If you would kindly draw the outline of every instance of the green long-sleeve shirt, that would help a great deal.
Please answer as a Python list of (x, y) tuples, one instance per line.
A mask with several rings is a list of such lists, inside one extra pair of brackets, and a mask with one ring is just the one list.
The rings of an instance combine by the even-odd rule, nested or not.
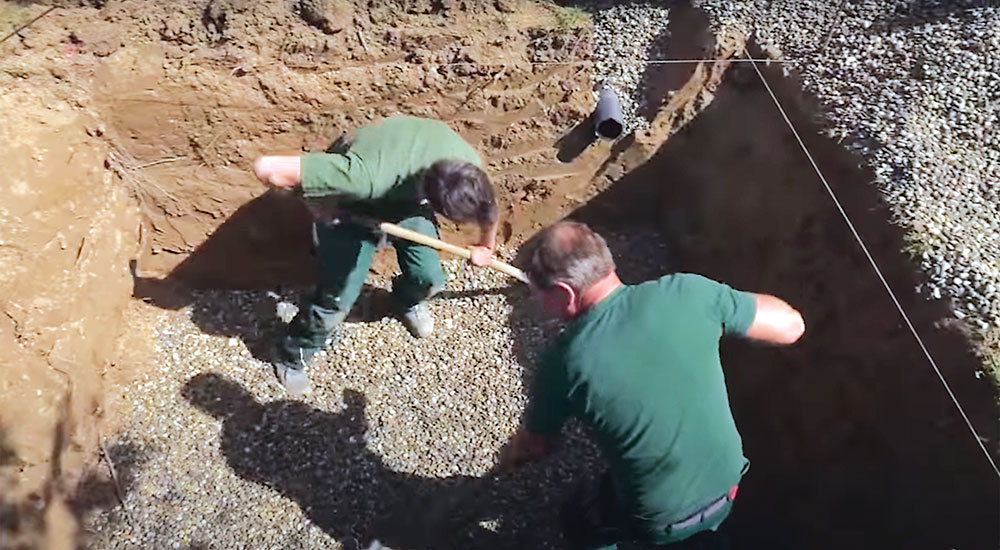
[(343, 204), (372, 215), (377, 215), (384, 211), (396, 213), (417, 206), (417, 183), (421, 172), (439, 160), (454, 159), (466, 161), (482, 167), (482, 162), (476, 151), (460, 136), (441, 121), (405, 116), (388, 118), (357, 130), (352, 144), (346, 153), (313, 153), (302, 156), (302, 182), (303, 196), (307, 199), (318, 199), (334, 196)]

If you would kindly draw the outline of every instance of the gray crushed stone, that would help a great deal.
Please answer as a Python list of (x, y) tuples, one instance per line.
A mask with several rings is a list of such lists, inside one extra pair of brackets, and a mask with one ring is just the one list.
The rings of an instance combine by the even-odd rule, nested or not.
[(1000, 8), (993, 3), (964, 0), (913, 2), (885, 0), (858, 2), (787, 2), (700, 0), (695, 3), (710, 13), (717, 26), (733, 26), (748, 32), (770, 53), (782, 56), (801, 77), (807, 91), (821, 102), (829, 135), (859, 152), (874, 170), (877, 184), (893, 208), (898, 222), (910, 230), (909, 252), (919, 261), (929, 280), (923, 291), (933, 299), (952, 299), (955, 315), (982, 329), (1000, 327), (1000, 68)]
[[(665, 52), (669, 19), (669, 9), (661, 5), (642, 2), (628, 2), (593, 9), (593, 58), (594, 62), (592, 80), (613, 90), (620, 100), (625, 121), (624, 133), (648, 127), (649, 122), (639, 114), (647, 100), (642, 80), (649, 60), (661, 58)], [(599, 97), (595, 91), (595, 100)]]
[[(378, 542), (388, 548), (522, 547), (560, 548), (558, 508), (577, 482), (596, 474), (602, 461), (579, 427), (571, 425), (560, 451), (551, 459), (513, 473), (493, 473), (496, 454), (518, 425), (537, 354), (557, 329), (551, 322), (540, 322), (527, 303), (527, 290), (497, 273), (448, 260), (448, 289), (431, 303), (438, 327), (430, 338), (415, 341), (394, 317), (346, 322), (340, 339), (308, 369), (315, 389), (302, 400), (289, 400), (267, 366), (253, 352), (270, 341), (278, 324), (275, 299), (266, 292), (200, 291), (193, 305), (178, 312), (159, 312), (155, 364), (127, 390), (122, 411), (124, 429), (112, 439), (112, 454), (125, 486), (125, 505), (87, 519), (87, 548), (366, 548)], [(356, 312), (385, 293), (386, 281), (373, 281)]]

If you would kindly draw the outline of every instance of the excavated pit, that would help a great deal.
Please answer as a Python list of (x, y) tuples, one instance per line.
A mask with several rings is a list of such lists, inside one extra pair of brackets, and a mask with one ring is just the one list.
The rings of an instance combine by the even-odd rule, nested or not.
[[(802, 310), (807, 322), (807, 335), (799, 345), (784, 350), (728, 342), (724, 362), (734, 409), (752, 465), (734, 515), (725, 528), (736, 548), (987, 548), (995, 539), (994, 521), (1000, 509), (989, 466), (795, 140), (751, 68), (732, 68), (710, 105), (637, 168), (622, 160), (617, 167), (628, 171), (604, 191), (568, 214), (608, 234), (625, 281), (637, 282), (673, 271), (695, 271), (744, 289), (780, 295)], [(948, 309), (919, 295), (920, 278), (903, 249), (902, 233), (889, 222), (890, 213), (871, 184), (871, 174), (842, 146), (821, 136), (799, 91), (775, 70), (766, 71), (808, 146), (982, 435), (992, 442), (997, 437), (991, 388), (973, 376), (980, 364), (960, 330), (944, 321)], [(226, 227), (254, 227), (241, 221), (295, 210), (296, 206), (272, 195), (246, 204), (174, 272), (212, 274), (211, 266), (230, 265), (234, 241)], [(539, 341), (518, 342), (526, 333), (520, 320), (533, 318), (525, 293), (508, 292), (514, 350), (530, 376)], [(387, 314), (382, 293), (373, 287), (351, 320), (375, 323)], [(202, 310), (202, 330), (227, 336), (247, 336), (247, 332), (219, 332), (210, 311)], [(304, 236), (295, 232), (277, 248), (301, 249)], [(251, 351), (261, 342), (244, 337)], [(543, 485), (564, 492), (567, 485)], [(272, 288), (270, 279), (256, 288)], [(546, 537), (532, 542), (550, 544)]]
[[(345, 47), (370, 54), (358, 29), (324, 38), (322, 46), (294, 43), (277, 67), (242, 59), (224, 45), (235, 38), (215, 28), (218, 49), (194, 47), (193, 27), (173, 17), (160, 32), (176, 44), (124, 47), (111, 62), (92, 68), (73, 66), (66, 75), (88, 80), (99, 121), (78, 123), (89, 147), (108, 146), (111, 170), (137, 200), (145, 220), (140, 257), (133, 263), (135, 297), (194, 323), (195, 331), (215, 341), (240, 341), (254, 355), (268, 344), (269, 290), (303, 289), (313, 278), (306, 213), (295, 200), (262, 193), (246, 167), (258, 153), (323, 148), (338, 131), (397, 111), (387, 81), (406, 90), (407, 111), (446, 119), (488, 157), (504, 209), (503, 241), (514, 247), (539, 227), (568, 215), (607, 233), (625, 281), (636, 282), (672, 271), (695, 271), (744, 289), (781, 295), (804, 313), (808, 328), (804, 342), (788, 350), (727, 343), (724, 359), (734, 410), (752, 466), (733, 517), (725, 524), (734, 548), (992, 548), (1000, 505), (988, 464), (755, 75), (745, 66), (733, 68), (716, 91), (715, 68), (660, 66), (647, 77), (655, 94), (676, 91), (667, 102), (657, 139), (603, 143), (556, 156), (561, 143), (592, 106), (589, 75), (572, 67), (497, 69), (461, 75), (393, 72), (394, 55), (343, 64), (334, 55)], [(796, 86), (769, 69), (768, 75), (812, 151), (989, 447), (997, 440), (993, 391), (973, 375), (980, 366), (965, 336), (947, 322), (948, 311), (915, 291), (921, 282), (868, 172), (841, 145), (822, 138)], [(554, 505), (526, 500), (524, 495), (561, 497), (569, 488), (570, 473), (592, 470), (586, 445), (574, 438), (541, 480), (537, 470), (518, 482), (502, 478), (491, 511), (519, 507), (520, 532), (479, 540), (483, 548), (559, 546)], [(94, 508), (120, 511), (116, 489), (130, 490), (143, 471), (142, 443), (104, 434), (119, 479), (110, 480), (99, 463), (69, 503), (87, 525), (129, 526), (126, 515), (93, 520)], [(511, 350), (530, 378), (539, 342), (526, 292), (501, 291), (510, 309)], [(410, 35), (388, 37), (376, 47), (410, 54), (470, 46), (473, 56), (489, 50), (479, 34), (471, 46), (429, 24)], [(421, 494), (465, 495), (482, 484), (464, 473), (453, 481), (384, 469), (380, 474)], [(671, 56), (687, 59), (704, 54), (704, 23), (686, 26), (679, 12), (672, 22)], [(370, 287), (351, 320), (362, 331), (377, 331), (387, 312), (380, 287)], [(322, 532), (343, 543), (361, 520), (358, 512), (316, 520)], [(295, 413), (336, 429), (346, 421), (327, 410), (302, 406)], [(429, 546), (404, 525), (389, 531), (400, 548)], [(581, 34), (548, 30), (566, 45), (553, 58), (571, 57)], [(362, 489), (345, 497), (347, 509), (366, 510), (375, 505)], [(154, 315), (136, 305), (126, 318), (133, 341), (143, 336), (134, 322)], [(279, 493), (299, 505), (323, 502), (280, 484)], [(202, 392), (228, 387), (195, 375), (185, 382)], [(520, 49), (534, 49), (519, 21), (511, 33)], [(376, 276), (392, 274), (392, 258), (384, 256), (375, 266)], [(105, 263), (124, 277), (123, 252)], [(16, 464), (17, 454), (3, 452), (3, 465)], [(440, 300), (475, 298), (482, 289)], [(467, 236), (447, 226), (446, 236), (460, 240)], [(344, 473), (327, 469), (314, 482)], [(63, 254), (73, 264), (81, 254), (71, 249)], [(276, 480), (246, 478), (273, 487)], [(368, 452), (364, 460), (385, 466)], [(676, 126), (682, 129), (659, 146)], [(266, 385), (254, 370), (253, 382)]]
[[(724, 363), (734, 412), (752, 465), (727, 528), (736, 548), (987, 548), (995, 546), (1000, 501), (989, 464), (907, 328), (799, 146), (751, 67), (732, 68), (711, 105), (644, 164), (570, 216), (597, 227), (637, 235), (654, 230), (667, 236), (667, 253), (652, 266), (622, 243), (614, 251), (625, 280), (640, 281), (667, 271), (692, 271), (728, 282), (735, 287), (782, 296), (802, 311), (808, 327), (803, 341), (790, 349), (774, 349), (731, 342), (724, 347)], [(973, 375), (981, 364), (958, 329), (947, 325), (948, 309), (916, 292), (921, 280), (903, 249), (902, 236), (863, 166), (840, 145), (821, 136), (795, 84), (772, 69), (766, 73), (808, 146), (989, 448), (998, 437), (991, 385)]]

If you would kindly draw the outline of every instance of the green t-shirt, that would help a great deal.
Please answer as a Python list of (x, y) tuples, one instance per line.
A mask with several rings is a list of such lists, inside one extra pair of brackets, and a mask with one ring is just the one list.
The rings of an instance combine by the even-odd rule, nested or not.
[(398, 115), (358, 129), (347, 153), (314, 153), (303, 155), (301, 162), (303, 196), (308, 200), (334, 196), (345, 203), (363, 205), (367, 211), (378, 210), (383, 206), (396, 209), (400, 206), (416, 205), (416, 185), (419, 173), (435, 162), (446, 159), (460, 159), (482, 167), (481, 159), (474, 149), (442, 121)]
[(548, 437), (557, 435), (568, 417), (576, 416), (589, 426), (610, 465), (622, 505), (639, 521), (661, 526), (686, 518), (736, 485), (748, 464), (742, 453), (742, 442), (731, 413), (719, 352), (721, 334), (745, 335), (756, 313), (755, 297), (698, 275), (675, 274), (634, 286), (624, 286), (572, 322), (542, 357), (524, 420), (528, 431)]

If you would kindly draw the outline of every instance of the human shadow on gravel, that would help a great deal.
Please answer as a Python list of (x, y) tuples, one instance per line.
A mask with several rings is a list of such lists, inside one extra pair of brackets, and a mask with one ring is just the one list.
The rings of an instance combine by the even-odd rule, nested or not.
[(426, 477), (393, 470), (366, 446), (368, 426), (365, 414), (366, 398), (358, 391), (344, 390), (345, 409), (335, 412), (324, 411), (302, 402), (286, 400), (261, 403), (238, 383), (212, 372), (191, 377), (182, 390), (183, 397), (194, 406), (222, 421), (221, 449), (229, 467), (243, 479), (269, 487), (296, 502), (311, 521), (348, 548), (366, 548), (374, 539), (393, 549), (512, 548), (559, 548), (558, 526), (553, 524), (554, 493), (543, 487), (541, 479), (554, 473), (541, 467), (529, 468), (510, 474), (490, 472), (483, 477), (456, 476), (447, 478)]
[[(255, 357), (266, 362), (271, 359), (271, 342), (265, 340), (274, 327), (276, 302), (264, 289), (273, 289), (272, 295), (290, 297), (289, 288), (305, 287), (314, 281), (316, 267), (311, 248), (310, 216), (299, 199), (284, 193), (269, 191), (245, 203), (231, 215), (201, 244), (164, 278), (147, 277), (137, 271), (133, 262), (133, 297), (162, 309), (175, 310), (190, 307), (191, 320), (206, 334), (240, 337)], [(223, 296), (221, 292), (197, 290), (206, 288), (220, 288), (231, 289)]]
[[(650, 160), (570, 216), (607, 236), (623, 279), (635, 283), (675, 271), (697, 272), (742, 289), (779, 295), (801, 310), (808, 326), (803, 340), (793, 347), (779, 349), (749, 345), (737, 340), (724, 342), (723, 361), (734, 414), (751, 464), (732, 515), (724, 525), (736, 549), (949, 548), (997, 548), (1000, 498), (995, 477), (985, 456), (910, 333), (760, 82), (747, 81), (738, 87), (726, 81), (707, 110), (669, 140)], [(987, 380), (977, 380), (978, 361), (964, 336), (948, 324), (948, 307), (915, 291), (923, 282), (904, 250), (901, 231), (889, 223), (893, 216), (870, 181), (874, 179), (844, 147), (821, 136), (806, 106), (775, 69), (765, 69), (767, 77), (858, 229), (989, 449), (997, 448), (996, 396)], [(663, 250), (637, 249), (635, 244), (658, 233)]]

